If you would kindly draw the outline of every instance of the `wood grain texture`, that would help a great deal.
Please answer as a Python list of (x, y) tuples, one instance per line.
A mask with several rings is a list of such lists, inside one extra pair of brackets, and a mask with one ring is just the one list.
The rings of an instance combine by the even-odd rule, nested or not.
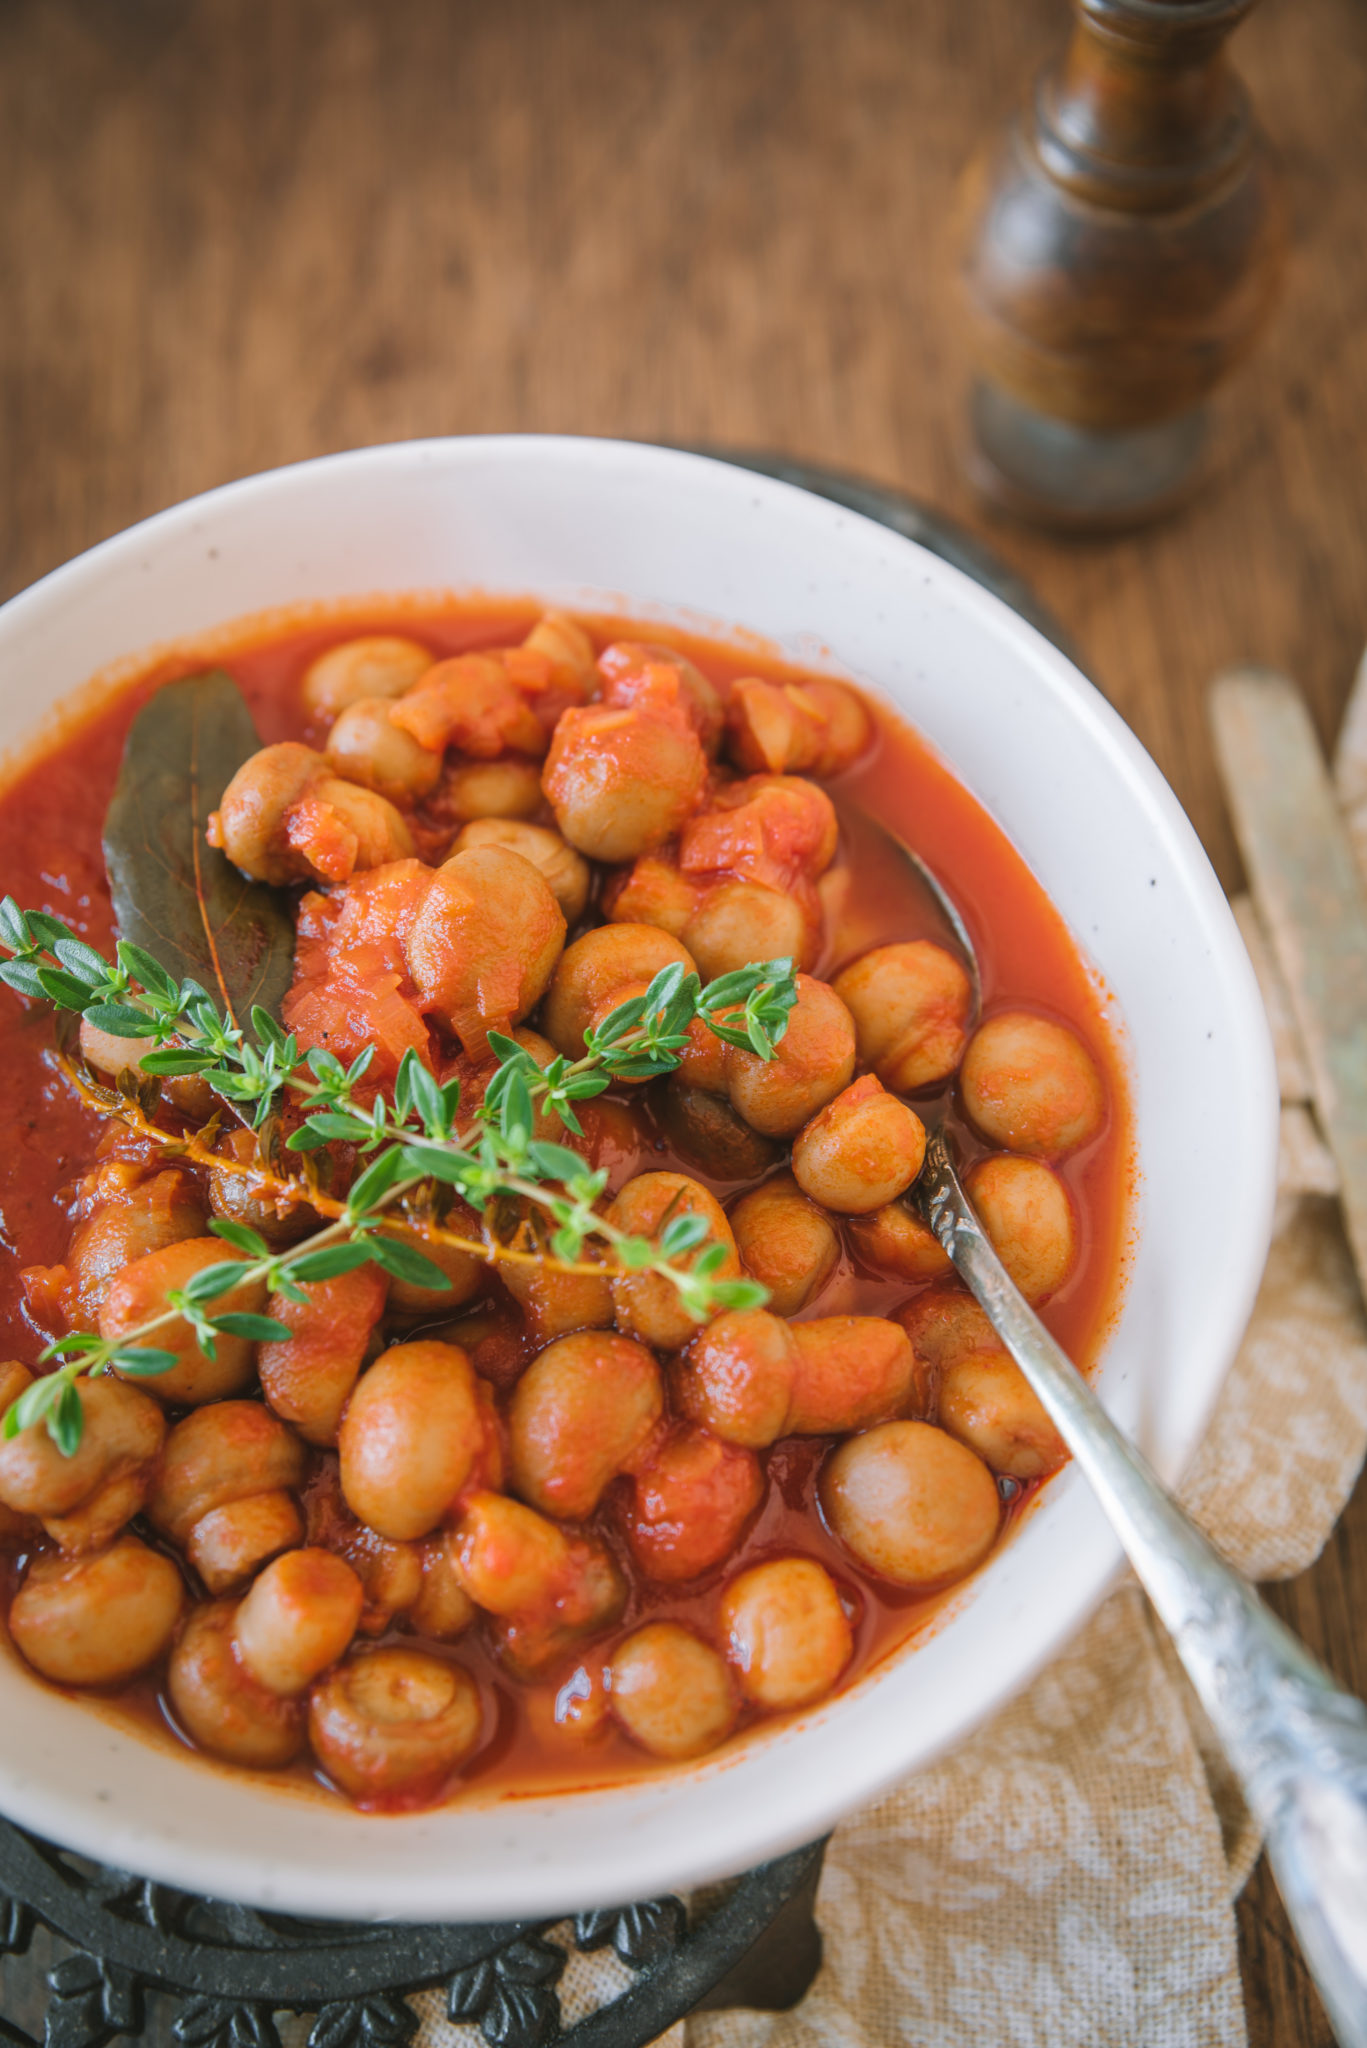
[[(1232, 46), (1286, 169), (1297, 244), (1285, 298), (1264, 344), (1232, 387), (1211, 485), (1177, 519), (1134, 538), (1074, 545), (982, 520), (959, 466), (963, 353), (946, 280), (956, 172), (1069, 25), (1060, 0), (405, 0), (3, 0), (0, 19), (0, 590), (6, 595), (90, 543), (187, 494), (255, 469), (341, 447), (422, 433), (539, 428), (781, 449), (908, 487), (985, 531), (1066, 624), (1094, 674), (1175, 784), (1227, 885), (1240, 874), (1206, 728), (1204, 685), (1217, 670), (1253, 658), (1296, 677), (1328, 742), (1367, 630), (1367, 156), (1367, 13), (1357, 0), (1262, 0)], [(1319, 1565), (1274, 1601), (1348, 1684), (1367, 1689), (1367, 1495), (1362, 1488)], [(1258, 1876), (1241, 1906), (1252, 2042), (1290, 2048), (1329, 2042), (1268, 1880)]]

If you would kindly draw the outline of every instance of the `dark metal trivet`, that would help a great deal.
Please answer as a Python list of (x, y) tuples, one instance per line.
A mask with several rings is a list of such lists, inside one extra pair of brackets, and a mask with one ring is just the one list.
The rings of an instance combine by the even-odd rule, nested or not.
[[(117, 2036), (138, 2038), (152, 2048), (407, 2048), (420, 2022), (409, 1995), (439, 1989), (450, 2020), (475, 2025), (491, 2048), (641, 2048), (690, 2011), (740, 2006), (783, 2011), (801, 2000), (820, 1967), (821, 1947), (812, 1912), (825, 1841), (754, 1869), (717, 1905), (691, 1923), (681, 1900), (672, 1897), (550, 1921), (424, 1926), (305, 1921), (194, 1897), (143, 1878), (94, 1865), (0, 1821), (0, 2048), (101, 2048)], [(955, 524), (908, 496), (839, 472), (769, 456), (702, 447), (699, 451), (810, 490), (912, 538), (994, 592), (1069, 655), (1068, 637), (1017, 576)], [(557, 1988), (572, 1953), (610, 1946), (634, 1974), (628, 1989), (565, 2031)]]
[[(810, 1915), (825, 1842), (757, 1868), (693, 1926), (675, 1896), (551, 1921), (480, 1925), (366, 1925), (307, 1921), (198, 1898), (136, 1876), (95, 1866), (0, 1821), (0, 2040), (16, 2048), (101, 2048), (116, 2035), (193, 2048), (407, 2048), (420, 2022), (408, 1995), (436, 1989), (449, 2020), (475, 2025), (492, 2048), (637, 2048), (698, 2006), (745, 2004), (778, 2011), (798, 2002), (820, 1966), (820, 1939)], [(634, 1974), (626, 1991), (564, 2031), (557, 1987), (572, 1953), (610, 1946)], [(32, 1960), (20, 1979), (5, 1957)]]
[(840, 470), (793, 460), (776, 454), (738, 451), (729, 447), (695, 444), (690, 450), (794, 485), (854, 511), (915, 542), (973, 579), (1006, 603), (1078, 666), (1082, 666), (1077, 650), (1062, 625), (1025, 582), (991, 550), (950, 518), (908, 494)]

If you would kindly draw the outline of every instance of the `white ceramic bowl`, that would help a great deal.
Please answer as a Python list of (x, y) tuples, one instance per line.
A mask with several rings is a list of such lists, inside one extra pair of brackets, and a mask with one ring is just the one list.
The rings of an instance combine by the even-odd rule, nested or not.
[[(1268, 1035), (1247, 958), (1206, 857), (1174, 797), (1120, 719), (1064, 657), (994, 597), (911, 542), (792, 487), (690, 455), (610, 442), (515, 437), (413, 443), (346, 454), (250, 479), (173, 508), (82, 556), (0, 609), (0, 747), (21, 742), (45, 710), (114, 658), (274, 605), (376, 592), (477, 588), (709, 627), (742, 626), (886, 695), (932, 741), (1015, 840), (1115, 995), (1131, 1064), (1141, 1170), (1140, 1231), (1124, 1307), (1099, 1373), (1104, 1400), (1171, 1480), (1193, 1453), (1251, 1307), (1267, 1241), (1274, 1183), (1276, 1094)], [(321, 1915), (492, 1920), (644, 1897), (729, 1873), (806, 1841), (965, 1734), (1055, 1652), (1094, 1607), (1121, 1559), (1083, 1480), (1071, 1469), (928, 1641), (820, 1710), (735, 1754), (618, 1790), (470, 1805), (386, 1820), (267, 1789), (141, 1741), (33, 1683), (10, 1656), (0, 1656), (0, 1810), (26, 1826), (113, 1864), (219, 1897)]]

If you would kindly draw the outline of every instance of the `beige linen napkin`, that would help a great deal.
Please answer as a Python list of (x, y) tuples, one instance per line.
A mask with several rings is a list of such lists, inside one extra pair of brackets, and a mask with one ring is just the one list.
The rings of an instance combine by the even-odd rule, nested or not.
[[(1133, 1579), (1120, 1585), (1069, 1648), (1012, 1704), (952, 1754), (837, 1828), (827, 1853), (817, 1906), (826, 1959), (807, 1997), (791, 2014), (713, 2013), (672, 2028), (660, 2048), (1090, 2048), (1243, 2048), (1246, 2042), (1233, 1905), (1258, 1855), (1258, 1839), (1188, 1684)], [(1257, 1305), (1206, 1439), (1180, 1489), (1184, 1503), (1237, 1567), (1256, 1581), (1294, 1576), (1314, 1562), (1347, 1501), (1367, 1451), (1367, 1321), (1338, 1215), (1336, 1164), (1318, 1127), (1287, 995), (1251, 902), (1233, 905), (1259, 977), (1276, 1046), (1283, 1109), (1276, 1228)], [(1367, 668), (1345, 722), (1337, 785), (1367, 875)], [(631, 1977), (609, 1952), (609, 1959), (574, 1957), (560, 1988), (567, 2021), (620, 1992)], [(444, 2022), (435, 1998), (425, 2000), (418, 2048), (448, 2048), (480, 2037)]]

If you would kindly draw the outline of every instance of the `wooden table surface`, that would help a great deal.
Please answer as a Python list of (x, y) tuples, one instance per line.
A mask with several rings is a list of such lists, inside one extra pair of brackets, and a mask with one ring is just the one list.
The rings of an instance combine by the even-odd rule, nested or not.
[[(780, 450), (904, 486), (974, 526), (1033, 582), (1187, 805), (1227, 886), (1241, 879), (1207, 736), (1203, 686), (1217, 668), (1245, 656), (1284, 667), (1303, 684), (1325, 740), (1332, 736), (1367, 626), (1367, 14), (1357, 0), (1264, 0), (1236, 39), (1237, 56), (1285, 162), (1298, 243), (1285, 304), (1270, 339), (1233, 393), (1214, 480), (1186, 512), (1139, 538), (1068, 544), (989, 522), (973, 502), (958, 459), (963, 371), (946, 280), (945, 228), (957, 169), (1064, 30), (1064, 0), (261, 0), (3, 0), (0, 25), (0, 596), (145, 514), (233, 476), (330, 450), (419, 434), (546, 429)], [(1321, 1561), (1273, 1601), (1349, 1685), (1367, 1691), (1367, 1488), (1361, 1488)], [(1283, 2048), (1330, 2041), (1264, 1869), (1240, 1903), (1250, 2039)]]

